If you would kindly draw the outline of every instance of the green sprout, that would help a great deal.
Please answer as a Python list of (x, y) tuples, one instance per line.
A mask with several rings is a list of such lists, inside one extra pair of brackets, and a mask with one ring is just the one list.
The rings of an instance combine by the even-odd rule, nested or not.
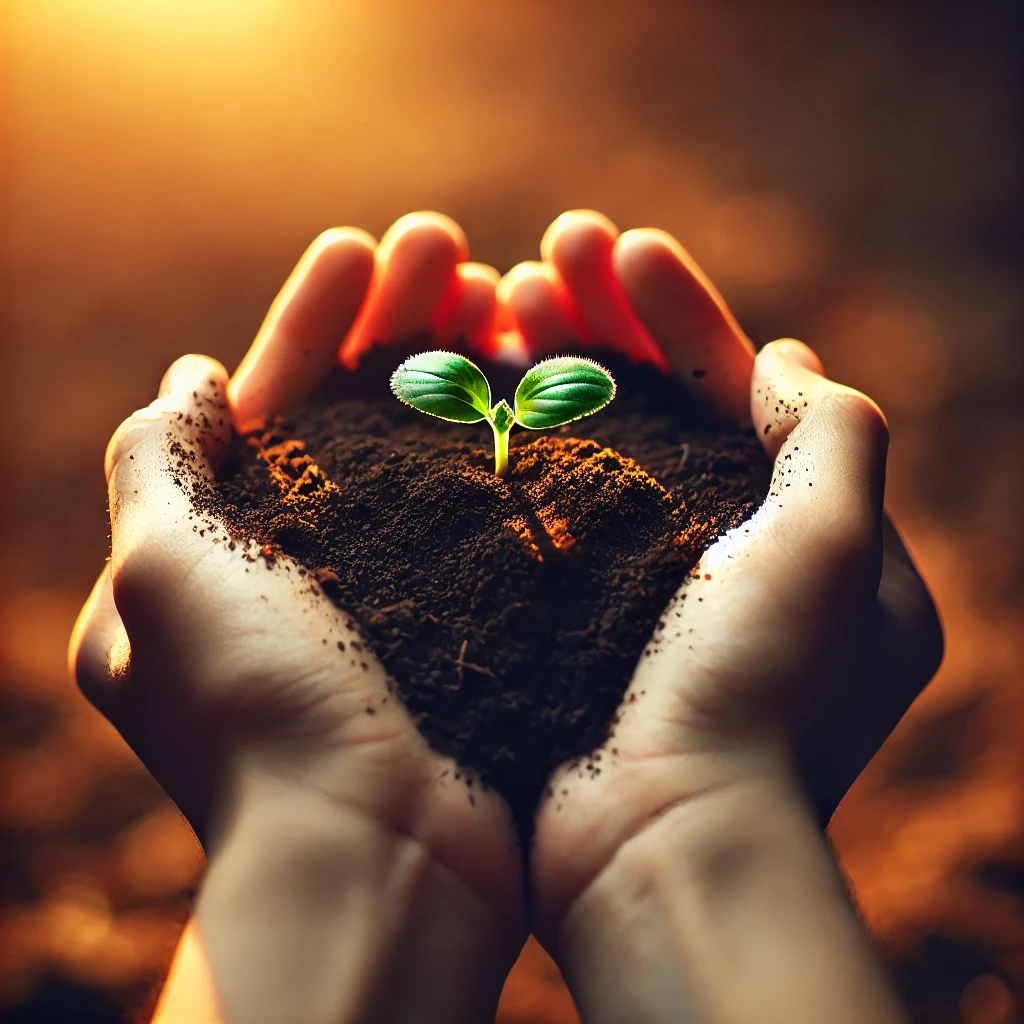
[(492, 407), (490, 385), (479, 367), (461, 355), (445, 351), (431, 351), (409, 357), (393, 372), (390, 383), (392, 391), (398, 399), (422, 412), (451, 422), (474, 423), (487, 420), (494, 435), (495, 473), (500, 477), (507, 475), (509, 432), (515, 422), (528, 429), (539, 430), (562, 425), (599, 411), (615, 397), (615, 382), (606, 369), (592, 360), (576, 357), (554, 357), (541, 361), (529, 369), (516, 388), (513, 408), (503, 399)]

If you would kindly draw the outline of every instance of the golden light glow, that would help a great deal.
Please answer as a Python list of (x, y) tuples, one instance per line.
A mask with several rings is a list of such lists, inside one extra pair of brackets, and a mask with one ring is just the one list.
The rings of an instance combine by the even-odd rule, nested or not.
[[(0, 936), (13, 952), (0, 958), (0, 1013), (51, 969), (90, 987), (138, 986), (169, 960), (193, 882), (189, 851), (126, 744), (68, 682), (63, 650), (78, 608), (107, 553), (101, 461), (104, 442), (125, 412), (147, 402), (163, 368), (186, 348), (238, 361), (278, 286), (309, 241), (325, 226), (353, 223), (379, 235), (402, 212), (432, 207), (453, 215), (466, 227), (474, 257), (505, 268), (536, 255), (542, 230), (561, 209), (596, 206), (623, 228), (656, 224), (678, 235), (759, 341), (790, 332), (818, 347), (830, 374), (877, 397), (893, 423), (886, 496), (943, 611), (949, 651), (942, 671), (838, 811), (832, 835), (867, 921), (893, 963), (927, 963), (933, 937), (992, 961), (943, 982), (943, 1015), (972, 1024), (1002, 1024), (1007, 978), (1021, 976), (1024, 929), (1010, 883), (983, 882), (985, 866), (1009, 864), (1024, 834), (1021, 807), (1024, 638), (1018, 600), (1021, 420), (1007, 391), (1018, 297), (989, 272), (1006, 234), (997, 214), (1010, 206), (1002, 122), (997, 48), (956, 51), (966, 74), (930, 67), (884, 19), (852, 19), (841, 41), (814, 37), (813, 18), (765, 49), (760, 28), (786, 26), (788, 5), (746, 5), (743, 33), (713, 4), (549, 4), (388, 0), (2, 0), (7, 206), (3, 225), (12, 281), (5, 321), (9, 475), (5, 477), (0, 666), (6, 745), (0, 749), (0, 825), (24, 842), (25, 902), (0, 913)], [(530, 943), (508, 985), (499, 1019), (564, 1024), (575, 1016), (553, 965)], [(919, 755), (953, 710), (976, 700), (979, 749), (947, 773), (907, 780), (896, 769)], [(887, 114), (857, 97), (867, 67), (887, 106), (924, 111), (893, 152), (882, 143)], [(507, 522), (534, 554), (572, 542), (564, 521), (553, 514)], [(957, 144), (957, 118), (970, 110), (970, 158), (934, 160)], [(810, 62), (776, 75), (788, 35)], [(109, 834), (87, 842), (74, 831), (110, 813)], [(505, 331), (497, 355), (521, 362), (515, 334)], [(134, 909), (113, 895), (119, 889), (139, 895)]]

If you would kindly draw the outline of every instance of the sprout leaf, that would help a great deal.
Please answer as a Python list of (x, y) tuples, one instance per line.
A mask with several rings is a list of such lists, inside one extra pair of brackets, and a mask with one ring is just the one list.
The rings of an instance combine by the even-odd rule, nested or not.
[(390, 381), (391, 389), (397, 398), (420, 411), (449, 421), (471, 423), (490, 418), (490, 387), (481, 370), (472, 362), (461, 355), (444, 351), (431, 351), (409, 357), (393, 373)]
[(463, 356), (445, 351), (431, 351), (409, 357), (391, 374), (391, 389), (397, 398), (420, 411), (449, 421), (471, 423), (486, 420), (493, 431), (495, 474), (501, 478), (508, 474), (509, 432), (516, 421), (528, 429), (546, 429), (576, 420), (602, 409), (615, 396), (615, 383), (609, 372), (592, 360), (574, 357), (554, 357), (534, 365), (522, 379), (516, 391), (514, 411), (504, 398), (491, 408), (490, 386), (479, 368)]
[(561, 425), (594, 413), (609, 403), (615, 395), (615, 383), (608, 371), (594, 361), (577, 357), (554, 357), (542, 361), (531, 367), (519, 383), (515, 395), (515, 420), (527, 429), (543, 429)]

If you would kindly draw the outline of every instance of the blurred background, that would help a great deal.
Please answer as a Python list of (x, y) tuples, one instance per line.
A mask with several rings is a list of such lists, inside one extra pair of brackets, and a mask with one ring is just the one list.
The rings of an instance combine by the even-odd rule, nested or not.
[[(536, 254), (544, 226), (564, 208), (597, 207), (623, 228), (656, 224), (674, 233), (705, 267), (756, 342), (796, 335), (817, 348), (832, 376), (873, 394), (891, 419), (890, 504), (937, 597), (949, 633), (946, 665), (841, 807), (830, 830), (844, 873), (917, 1023), (1004, 1024), (1019, 1020), (1024, 968), (1024, 485), (1021, 259), (1019, 17), (1008, 2), (906, 4), (503, 0), (0, 0), (0, 231), (2, 262), (0, 649), (0, 1019), (16, 1022), (144, 1020), (151, 990), (166, 969), (202, 869), (202, 857), (180, 817), (112, 730), (76, 693), (65, 672), (67, 634), (108, 549), (101, 452), (120, 418), (151, 399), (163, 368), (183, 351), (204, 351), (234, 366), (302, 248), (325, 226), (355, 223), (379, 235), (402, 212), (436, 207), (466, 227), (475, 258), (506, 268)], [(499, 1021), (568, 1024), (576, 1018), (556, 968), (531, 944), (506, 987)]]

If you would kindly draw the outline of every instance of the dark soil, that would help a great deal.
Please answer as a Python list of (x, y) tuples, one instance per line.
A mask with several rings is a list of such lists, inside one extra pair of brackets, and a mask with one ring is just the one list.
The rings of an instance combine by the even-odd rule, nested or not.
[[(205, 508), (234, 532), (291, 557), (312, 572), (329, 596), (349, 613), (370, 650), (380, 659), (426, 740), (506, 797), (522, 836), (529, 835), (535, 807), (556, 765), (574, 759), (597, 771), (588, 756), (605, 741), (633, 671), (668, 602), (712, 540), (750, 515), (765, 494), (771, 469), (753, 432), (722, 432), (700, 415), (682, 387), (651, 368), (596, 352), (618, 381), (618, 397), (594, 417), (548, 432), (513, 431), (508, 478), (494, 476), (489, 427), (449, 424), (403, 406), (388, 392), (387, 377), (407, 352), (375, 349), (355, 376), (338, 374), (316, 401), (240, 440)], [(483, 364), (495, 396), (511, 397), (521, 372)]]

